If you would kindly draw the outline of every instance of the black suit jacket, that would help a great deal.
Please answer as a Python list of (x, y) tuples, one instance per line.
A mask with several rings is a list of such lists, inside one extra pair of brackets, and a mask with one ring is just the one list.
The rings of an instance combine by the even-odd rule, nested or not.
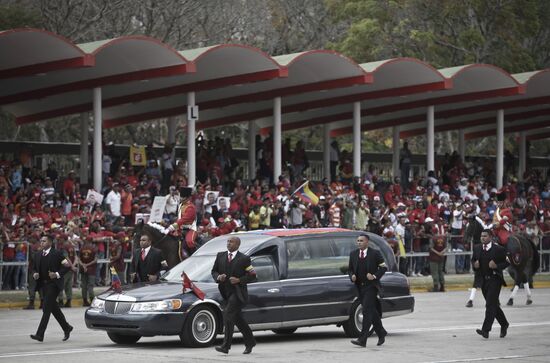
[[(490, 256), (490, 260), (492, 260), (496, 263), (497, 267), (494, 271), (494, 274), (500, 279), (503, 286), (507, 286), (506, 285), (503, 275), (503, 270), (508, 267), (509, 264), (506, 258), (507, 253), (505, 248), (495, 243), (492, 243), (492, 247), (489, 251)], [(472, 266), (475, 273), (474, 279), (475, 283), (475, 286), (481, 286), (483, 279), (481, 266), (477, 269), (473, 267), (473, 263), (480, 260), (481, 255), (483, 248), (483, 244), (477, 244), (473, 246), (472, 261)]]
[(153, 247), (151, 247), (144, 261), (141, 261), (141, 248), (135, 249), (132, 261), (132, 271), (130, 272), (136, 273), (136, 278), (134, 282), (144, 282), (149, 280), (146, 276), (142, 277), (139, 276), (139, 264), (144, 264), (145, 266), (146, 275), (156, 275), (158, 278), (162, 269), (162, 262), (164, 259), (161, 250)]
[[(240, 252), (237, 253), (229, 264), (227, 260), (228, 256), (228, 251), (218, 253), (211, 272), (213, 278), (218, 284), (218, 288), (223, 298), (227, 300), (233, 293), (237, 294), (238, 299), (243, 303), (247, 303), (248, 299), (248, 295), (247, 284), (256, 281), (256, 275), (251, 273), (250, 274), (251, 262), (250, 257)], [(233, 285), (229, 282), (229, 277), (237, 277), (241, 280), (239, 284)], [(226, 274), (226, 279), (223, 283), (218, 281), (218, 276), (222, 274)]]
[[(59, 273), (60, 277), (59, 279), (55, 279), (53, 280), (59, 289), (63, 289), (63, 277), (68, 270), (69, 272), (69, 268), (64, 266), (62, 262), (65, 258), (62, 252), (57, 250), (52, 247), (49, 253), (49, 262), (48, 271), (55, 272)], [(42, 255), (42, 251), (36, 251), (34, 257), (32, 268), (32, 273), (40, 273), (41, 262), (42, 263), (44, 259)], [(44, 280), (42, 276), (37, 280), (37, 289), (39, 289), (43, 286)]]
[[(366, 286), (374, 286), (379, 290), (381, 289), (380, 280), (387, 270), (386, 264), (384, 259), (379, 251), (372, 248), (368, 248), (366, 258), (362, 259), (359, 258), (360, 250), (356, 249), (350, 253), (348, 270), (348, 274), (351, 281), (352, 275), (358, 276), (359, 263), (366, 263), (366, 272), (375, 275), (377, 279), (371, 280), (367, 280), (365, 275), (363, 278)], [(360, 280), (358, 278), (355, 283), (357, 286)]]

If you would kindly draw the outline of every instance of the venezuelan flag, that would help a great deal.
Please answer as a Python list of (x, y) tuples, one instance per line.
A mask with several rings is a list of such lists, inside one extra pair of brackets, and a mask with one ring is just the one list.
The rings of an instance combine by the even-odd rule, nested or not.
[(310, 190), (309, 185), (309, 181), (306, 181), (305, 183), (301, 185), (298, 189), (297, 188), (293, 194), (293, 195), (297, 195), (303, 202), (312, 204), (313, 205), (317, 205), (319, 201), (319, 198)]
[(111, 287), (114, 291), (120, 293), (122, 289), (121, 288), (121, 281), (114, 267), (110, 267), (111, 277), (112, 280)]

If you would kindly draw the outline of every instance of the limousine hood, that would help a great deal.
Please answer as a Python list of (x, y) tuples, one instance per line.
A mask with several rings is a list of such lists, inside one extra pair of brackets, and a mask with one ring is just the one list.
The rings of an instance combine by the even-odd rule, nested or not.
[[(99, 295), (98, 298), (107, 300), (111, 297), (123, 295), (129, 298), (134, 298), (136, 302), (145, 301), (153, 301), (174, 298), (180, 296), (182, 293), (182, 283), (168, 282), (157, 281), (159, 282), (147, 283), (141, 283), (123, 286), (121, 292), (116, 292), (111, 289), (108, 290)], [(211, 296), (212, 294), (217, 292), (217, 284), (213, 283), (195, 283), (207, 296)], [(192, 294), (191, 289), (186, 289), (186, 294)]]

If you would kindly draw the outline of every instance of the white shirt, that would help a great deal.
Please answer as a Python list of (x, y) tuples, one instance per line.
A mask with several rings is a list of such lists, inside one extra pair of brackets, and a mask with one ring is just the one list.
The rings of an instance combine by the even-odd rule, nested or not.
[(106, 198), (105, 203), (109, 205), (111, 210), (112, 215), (117, 217), (121, 215), (121, 194), (116, 192), (113, 190), (108, 193), (108, 194)]
[(236, 251), (232, 251), (234, 252), (227, 251), (228, 255), (228, 259), (229, 261), (229, 256), (231, 256), (231, 260), (232, 262), (235, 257), (238, 251), (238, 250)]
[[(143, 253), (144, 250), (143, 259), (145, 259), (149, 252), (151, 248), (151, 246), (148, 247), (144, 249), (142, 248), (140, 253)], [(140, 256), (141, 258), (141, 255)]]
[(482, 249), (488, 251), (490, 250), (492, 246), (492, 242), (490, 242), (486, 245), (483, 245), (482, 243)]
[(42, 255), (45, 256), (46, 256), (50, 253), (51, 247), (46, 250), (43, 250)]

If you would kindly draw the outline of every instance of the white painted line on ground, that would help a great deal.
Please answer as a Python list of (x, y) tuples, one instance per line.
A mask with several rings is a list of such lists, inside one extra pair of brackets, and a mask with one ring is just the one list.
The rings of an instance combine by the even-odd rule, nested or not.
[(4, 354), (0, 354), (0, 359), (7, 358), (28, 357), (32, 356), (51, 355), (60, 355), (65, 354), (84, 353), (104, 352), (113, 351), (118, 351), (132, 349), (130, 348), (84, 348), (80, 349), (74, 349), (39, 351), (26, 352), (8, 353)]
[[(476, 329), (479, 328), (479, 324), (475, 325), (452, 326), (434, 327), (416, 328), (391, 330), (390, 333), (399, 333), (420, 332), (424, 332), (441, 331), (464, 330)], [(550, 325), (550, 320), (545, 322), (535, 322), (515, 323), (511, 323), (510, 326), (511, 328), (518, 327), (524, 327), (541, 326)], [(496, 325), (496, 328), (499, 328), (498, 322)]]
[(546, 357), (546, 355), (513, 355), (509, 356), (488, 357), (478, 358), (469, 358), (450, 360), (423, 362), (424, 363), (450, 363), (471, 362), (487, 361), (496, 360), (520, 359), (527, 358), (542, 357)]

